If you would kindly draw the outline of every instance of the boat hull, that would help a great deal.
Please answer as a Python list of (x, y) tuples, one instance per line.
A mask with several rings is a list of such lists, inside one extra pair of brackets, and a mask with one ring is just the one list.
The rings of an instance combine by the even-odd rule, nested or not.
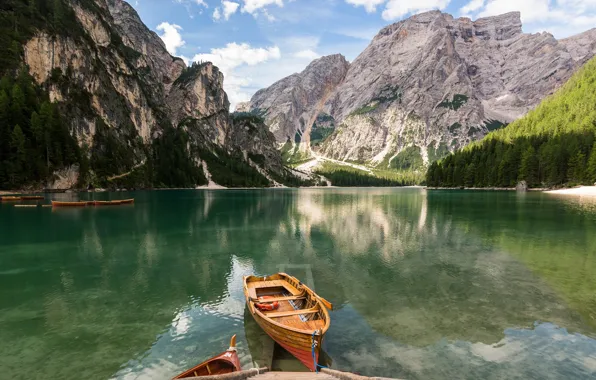
[[(277, 327), (267, 323), (267, 321), (253, 315), (258, 325), (277, 343), (307, 367), (309, 370), (314, 372), (316, 370), (312, 355), (312, 335), (291, 333), (286, 330), (280, 331)], [(318, 363), (321, 344), (322, 340), (322, 336), (314, 336), (317, 343), (315, 349), (315, 354), (316, 362)]]
[(236, 334), (231, 338), (230, 347), (228, 350), (212, 358), (205, 361), (173, 378), (173, 380), (179, 379), (200, 377), (217, 375), (221, 375), (241, 371), (241, 365), (235, 348), (236, 342)]
[[(249, 276), (244, 278), (244, 293), (249, 311), (259, 326), (277, 343), (301, 362), (311, 371), (316, 371), (320, 351), (325, 334), (329, 327), (329, 315), (320, 297), (294, 277), (280, 273), (275, 275), (266, 277), (259, 277)], [(263, 312), (255, 306), (266, 295), (280, 301), (279, 311)]]
[(57, 201), (53, 201), (51, 202), (53, 207), (86, 207), (88, 203), (89, 202), (67, 202)]

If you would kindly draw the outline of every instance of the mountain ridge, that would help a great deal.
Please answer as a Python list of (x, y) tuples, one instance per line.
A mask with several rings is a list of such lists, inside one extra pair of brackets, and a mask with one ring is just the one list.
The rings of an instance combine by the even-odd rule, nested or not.
[[(0, 44), (3, 51), (12, 53), (1, 60), (0, 71), (8, 103), (21, 102), (19, 92), (31, 93), (27, 104), (20, 105), (18, 112), (7, 110), (0, 135), (13, 137), (0, 142), (0, 187), (42, 186), (57, 187), (191, 187), (208, 184), (208, 176), (223, 186), (277, 186), (284, 182), (301, 183), (293, 172), (284, 167), (273, 136), (259, 119), (234, 117), (229, 112), (229, 100), (223, 88), (224, 75), (211, 63), (195, 63), (188, 67), (181, 59), (171, 56), (159, 36), (146, 27), (133, 7), (123, 0), (56, 0), (52, 2), (8, 0), (0, 6), (0, 14), (5, 26)], [(76, 141), (78, 149), (67, 143), (69, 161), (58, 159), (66, 153), (43, 150), (66, 132)], [(54, 110), (55, 132), (35, 131), (43, 128), (36, 117), (44, 106), (47, 120), (50, 106)], [(31, 162), (21, 159), (22, 155), (36, 157)], [(16, 83), (12, 77), (20, 78)]]
[[(287, 100), (262, 107), (261, 98), (279, 99), (277, 95), (295, 90), (291, 83), (284, 87), (284, 79), (257, 93), (249, 103), (249, 110), (264, 116), (267, 124), (290, 133), (275, 135), (279, 144), (293, 140), (299, 145), (293, 152), (315, 150), (319, 154), (334, 159), (364, 163), (374, 166), (390, 167), (406, 155), (419, 157), (427, 164), (521, 117), (567, 80), (575, 70), (596, 53), (596, 46), (591, 43), (592, 30), (558, 42), (550, 33), (523, 34), (520, 13), (516, 12), (474, 20), (454, 17), (439, 11), (431, 11), (416, 15), (381, 29), (368, 46), (349, 66), (344, 78), (333, 90), (324, 104), (313, 112), (326, 119), (333, 133), (317, 146), (310, 145), (310, 139), (294, 139), (293, 131), (302, 136), (316, 129), (318, 122), (301, 127), (289, 110), (294, 108)], [(304, 154), (292, 157), (304, 159)]]

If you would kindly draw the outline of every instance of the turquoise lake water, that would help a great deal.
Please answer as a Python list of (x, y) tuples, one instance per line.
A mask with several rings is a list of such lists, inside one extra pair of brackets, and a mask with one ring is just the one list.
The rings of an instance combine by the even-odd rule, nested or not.
[(104, 199), (137, 198), (134, 206), (75, 209), (19, 209), (10, 204), (0, 204), (0, 359), (1, 377), (9, 379), (165, 379), (227, 348), (231, 334), (238, 334), (238, 352), (246, 369), (259, 357), (258, 328), (246, 313), (242, 289), (242, 275), (288, 272), (312, 284), (318, 293), (336, 305), (324, 346), (331, 367), (364, 375), (422, 379), (596, 379), (596, 201), (537, 193), (440, 191), (413, 189), (272, 189), (268, 190), (193, 191), (189, 190), (99, 194)]

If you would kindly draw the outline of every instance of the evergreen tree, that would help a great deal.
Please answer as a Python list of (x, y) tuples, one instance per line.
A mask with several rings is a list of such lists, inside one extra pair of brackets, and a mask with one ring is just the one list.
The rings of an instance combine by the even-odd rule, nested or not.
[(585, 173), (586, 167), (586, 161), (585, 156), (582, 151), (578, 151), (577, 153), (572, 156), (569, 160), (568, 165), (568, 180), (573, 184), (580, 184), (584, 182), (586, 171)]
[(539, 165), (537, 156), (534, 148), (531, 144), (524, 152), (522, 156), (521, 161), (519, 172), (518, 181), (526, 181), (529, 187), (533, 187), (539, 184)]
[(592, 184), (596, 183), (596, 143), (594, 143), (587, 166), (586, 174), (587, 178), (587, 182), (588, 184)]
[(26, 108), (25, 99), (25, 95), (19, 85), (15, 83), (11, 91), (11, 97), (10, 114), (11, 118), (10, 121), (13, 125), (19, 124), (20, 125), (25, 125), (25, 114)]
[(473, 187), (475, 186), (476, 166), (473, 162), (467, 166), (465, 176), (465, 185), (468, 187)]
[(13, 186), (20, 186), (24, 179), (25, 174), (24, 171), (27, 157), (25, 145), (26, 140), (24, 135), (20, 126), (16, 124), (11, 135), (11, 142), (10, 144), (13, 158), (11, 166), (11, 171), (9, 175)]

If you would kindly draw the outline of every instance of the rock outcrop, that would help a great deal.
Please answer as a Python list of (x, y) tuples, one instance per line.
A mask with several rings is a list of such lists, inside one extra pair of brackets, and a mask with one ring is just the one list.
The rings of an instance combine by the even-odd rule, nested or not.
[(307, 144), (310, 142), (310, 130), (324, 104), (342, 82), (348, 70), (349, 64), (342, 55), (337, 54), (320, 58), (314, 61), (301, 73), (292, 75), (277, 82), (268, 88), (257, 92), (250, 101), (250, 110), (256, 114), (264, 116), (270, 129), (274, 134), (278, 142), (283, 142), (296, 139)]
[[(473, 21), (467, 18), (456, 18), (436, 10), (417, 15), (384, 28), (374, 38), (369, 46), (350, 64), (344, 63), (333, 66), (315, 61), (303, 73), (290, 76), (255, 94), (250, 103), (251, 112), (263, 114), (279, 142), (284, 142), (295, 131), (307, 131), (315, 124), (321, 124), (315, 117), (319, 116), (335, 129), (318, 147), (319, 153), (331, 158), (387, 166), (406, 160), (428, 163), (522, 116), (568, 79), (578, 67), (595, 53), (593, 31), (558, 42), (550, 33), (524, 34), (519, 13), (515, 12)], [(303, 76), (318, 67), (315, 77), (328, 79), (309, 82), (312, 87), (306, 87), (310, 93), (321, 94), (301, 103), (300, 90), (305, 89)], [(309, 105), (308, 113), (297, 105)]]
[[(40, 28), (24, 46), (24, 60), (37, 83), (48, 90), (51, 100), (57, 102), (70, 123), (70, 129), (81, 145), (85, 144), (92, 151), (102, 151), (94, 147), (94, 137), (99, 123), (107, 128), (126, 149), (135, 152), (135, 161), (129, 169), (146, 161), (146, 148), (168, 128), (182, 128), (190, 138), (188, 148), (196, 156), (191, 158), (200, 167), (202, 159), (197, 152), (217, 149), (217, 155), (228, 154), (230, 160), (242, 157), (249, 164), (261, 170), (275, 170), (282, 173), (281, 158), (272, 135), (262, 123), (242, 124), (236, 128), (229, 113), (230, 102), (223, 88), (224, 77), (217, 67), (210, 63), (194, 64), (188, 68), (182, 59), (171, 56), (159, 36), (146, 27), (133, 7), (123, 0), (100, 0), (86, 1), (66, 0), (69, 6), (67, 18), (72, 19), (73, 28), (66, 33), (54, 34), (50, 28)], [(251, 154), (255, 157), (261, 155), (267, 159), (248, 161)]]

